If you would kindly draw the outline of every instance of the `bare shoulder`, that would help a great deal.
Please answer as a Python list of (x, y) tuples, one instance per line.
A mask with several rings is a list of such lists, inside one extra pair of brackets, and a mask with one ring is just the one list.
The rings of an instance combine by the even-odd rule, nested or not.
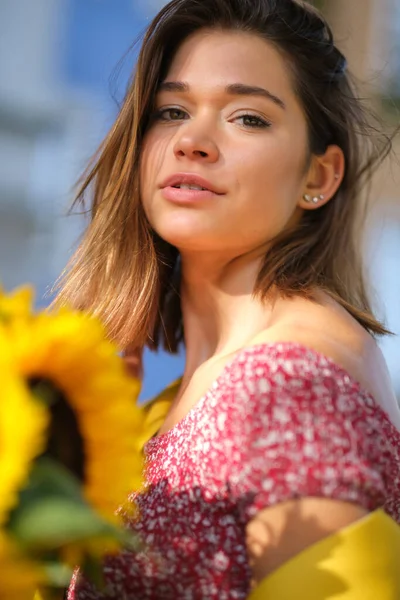
[(258, 333), (252, 340), (252, 344), (290, 341), (302, 344), (328, 357), (341, 367), (367, 391), (371, 394), (379, 405), (389, 414), (396, 425), (400, 428), (400, 413), (385, 360), (375, 339), (343, 308), (331, 299), (327, 298), (319, 304), (300, 299), (295, 299), (282, 310), (280, 315), (272, 327)]
[(362, 371), (367, 362), (377, 362), (382, 360), (378, 345), (372, 336), (344, 309), (331, 299), (327, 298), (319, 304), (299, 298), (295, 298), (289, 302), (285, 302), (276, 319), (271, 327), (261, 332), (253, 339), (253, 343), (283, 341), (291, 341), (303, 344), (330, 358), (348, 371), (355, 377), (362, 377)]

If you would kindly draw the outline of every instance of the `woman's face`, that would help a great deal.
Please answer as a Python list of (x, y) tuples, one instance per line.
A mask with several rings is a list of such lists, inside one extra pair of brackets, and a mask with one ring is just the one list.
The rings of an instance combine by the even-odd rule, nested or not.
[[(288, 64), (273, 46), (256, 35), (245, 33), (202, 30), (185, 41), (179, 49), (157, 94), (156, 112), (145, 138), (142, 154), (140, 177), (142, 203), (150, 224), (161, 237), (184, 253), (204, 251), (223, 253), (231, 258), (267, 246), (269, 241), (301, 215), (300, 201), (305, 190), (307, 159), (307, 130), (305, 116), (293, 91)], [(187, 189), (189, 185), (206, 189)]]

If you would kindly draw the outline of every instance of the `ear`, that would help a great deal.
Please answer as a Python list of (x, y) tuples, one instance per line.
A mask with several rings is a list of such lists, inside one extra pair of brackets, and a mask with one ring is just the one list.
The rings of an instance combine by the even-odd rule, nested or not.
[(305, 181), (305, 185), (302, 197), (299, 203), (300, 207), (306, 209), (315, 209), (327, 203), (336, 193), (343, 179), (345, 168), (345, 161), (343, 151), (336, 145), (330, 145), (323, 155), (313, 155), (309, 169)]
[(143, 350), (134, 346), (130, 345), (123, 351), (123, 357), (126, 369), (129, 375), (130, 375), (141, 380), (143, 379), (143, 363), (142, 358)]

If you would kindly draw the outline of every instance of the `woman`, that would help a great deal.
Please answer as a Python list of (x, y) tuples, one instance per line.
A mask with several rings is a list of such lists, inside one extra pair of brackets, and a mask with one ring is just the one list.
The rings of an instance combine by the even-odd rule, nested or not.
[[(360, 190), (390, 147), (390, 140), (379, 147), (374, 146), (364, 111), (351, 86), (344, 57), (334, 45), (330, 29), (319, 13), (305, 3), (281, 0), (173, 0), (156, 16), (145, 36), (136, 72), (121, 111), (78, 196), (93, 187), (92, 221), (74, 261), (65, 275), (61, 299), (100, 314), (122, 348), (164, 347), (174, 353), (182, 342), (186, 350), (185, 370), (168, 413), (156, 436), (146, 444), (148, 490), (138, 498), (142, 520), (127, 524), (141, 533), (148, 551), (136, 554), (124, 552), (105, 561), (106, 591), (99, 592), (77, 574), (72, 583), (68, 598), (186, 598), (205, 599), (246, 598), (252, 587), (269, 580), (285, 566), (339, 531), (350, 531), (382, 507), (393, 523), (400, 520), (400, 419), (398, 407), (375, 336), (388, 333), (371, 313), (356, 249)], [(338, 594), (345, 591), (344, 578), (332, 575), (330, 582)]]

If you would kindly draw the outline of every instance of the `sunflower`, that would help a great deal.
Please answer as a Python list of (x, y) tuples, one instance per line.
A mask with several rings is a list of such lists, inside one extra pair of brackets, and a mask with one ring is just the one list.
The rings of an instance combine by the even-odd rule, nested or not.
[(6, 338), (0, 328), (0, 376), (1, 380), (0, 397), (0, 526), (4, 524), (10, 510), (16, 505), (19, 492), (27, 480), (33, 460), (44, 451), (46, 441), (46, 431), (49, 419), (49, 415), (45, 406), (35, 401), (29, 393), (24, 383), (13, 370), (13, 366), (9, 359), (9, 345)]
[(63, 308), (57, 311), (37, 314), (34, 318), (27, 320), (14, 320), (7, 328), (7, 332), (18, 371), (35, 393), (49, 391), (58, 393), (58, 401), (49, 404), (52, 415), (52, 427), (56, 421), (56, 430), (50, 426), (50, 441), (60, 444), (66, 453), (70, 453), (72, 442), (76, 441), (78, 470), (82, 466), (81, 472), (74, 472), (82, 478), (84, 494), (88, 502), (104, 517), (113, 521), (117, 518), (115, 511), (131, 491), (140, 488), (142, 479), (142, 460), (139, 441), (143, 427), (143, 411), (135, 404), (141, 388), (139, 381), (128, 376), (114, 344), (106, 339), (105, 330), (98, 320), (85, 314)]

